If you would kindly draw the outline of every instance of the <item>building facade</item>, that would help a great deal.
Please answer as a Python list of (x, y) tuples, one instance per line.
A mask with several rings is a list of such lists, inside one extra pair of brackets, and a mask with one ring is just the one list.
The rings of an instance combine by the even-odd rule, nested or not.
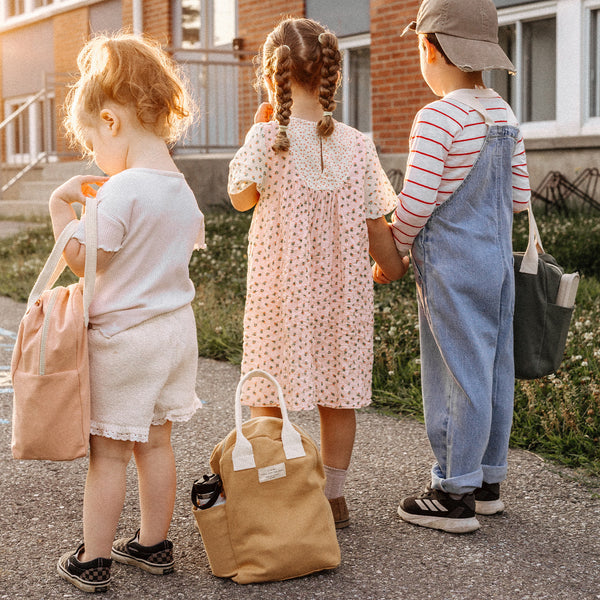
[[(252, 86), (255, 76), (251, 59), (268, 33), (283, 15), (306, 16), (318, 20), (338, 35), (344, 59), (337, 118), (371, 135), (387, 167), (403, 169), (410, 127), (416, 111), (433, 97), (420, 75), (415, 35), (399, 36), (406, 24), (413, 20), (418, 10), (418, 0), (223, 0), (0, 0), (0, 109), (5, 123), (1, 126), (3, 163), (27, 163), (43, 155), (45, 159), (62, 160), (70, 158), (60, 128), (60, 109), (67, 85), (76, 72), (76, 56), (84, 41), (94, 33), (127, 29), (155, 36), (185, 66), (200, 107), (200, 118), (190, 137), (175, 151), (184, 156), (230, 155), (242, 141), (261, 96)], [(534, 187), (549, 170), (558, 170), (572, 180), (584, 169), (598, 167), (600, 143), (600, 0), (494, 0), (499, 12), (500, 42), (518, 69), (516, 77), (498, 71), (488, 75), (488, 82), (510, 102), (522, 124)]]

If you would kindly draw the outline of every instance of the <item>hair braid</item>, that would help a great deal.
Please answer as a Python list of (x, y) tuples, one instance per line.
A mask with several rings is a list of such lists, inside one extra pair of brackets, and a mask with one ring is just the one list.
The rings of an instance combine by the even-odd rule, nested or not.
[(286, 132), (282, 127), (287, 127), (290, 121), (292, 101), (292, 89), (291, 85), (292, 77), (292, 60), (290, 48), (285, 45), (281, 45), (275, 51), (275, 66), (273, 80), (275, 87), (275, 96), (276, 100), (275, 113), (275, 119), (280, 125), (280, 129), (275, 139), (272, 149), (276, 152), (280, 152), (287, 151), (290, 146), (290, 142)]
[[(318, 90), (319, 100), (325, 112), (334, 112), (336, 105), (334, 98), (336, 92), (339, 79), (341, 56), (338, 48), (337, 39), (334, 35), (328, 32), (324, 32), (319, 35), (319, 40), (322, 50), (322, 57), (321, 76)], [(329, 115), (323, 115), (317, 125), (317, 132), (322, 137), (328, 137), (333, 133), (334, 127), (333, 117)]]

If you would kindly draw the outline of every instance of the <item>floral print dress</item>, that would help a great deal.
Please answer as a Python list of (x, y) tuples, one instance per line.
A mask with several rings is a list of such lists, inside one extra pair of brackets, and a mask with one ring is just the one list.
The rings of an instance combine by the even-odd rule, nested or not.
[[(243, 374), (258, 367), (272, 374), (281, 385), (288, 410), (310, 409), (318, 405), (334, 408), (357, 408), (370, 404), (373, 351), (373, 286), (368, 249), (367, 218), (375, 219), (387, 214), (396, 207), (397, 197), (380, 164), (372, 141), (357, 130), (336, 121), (332, 137), (322, 139), (317, 135), (316, 123), (292, 117), (287, 132), (290, 142), (290, 151), (276, 155), (271, 148), (278, 130), (276, 122), (254, 124), (230, 165), (228, 189), (230, 193), (238, 193), (254, 182), (260, 194), (249, 233), (247, 293), (244, 322)], [(255, 377), (245, 384), (241, 402), (253, 406), (269, 406), (278, 404), (276, 392), (267, 380)]]

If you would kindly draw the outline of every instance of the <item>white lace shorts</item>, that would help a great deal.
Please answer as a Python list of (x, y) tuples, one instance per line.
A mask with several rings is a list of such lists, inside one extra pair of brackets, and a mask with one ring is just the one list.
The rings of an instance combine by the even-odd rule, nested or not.
[(97, 330), (90, 329), (88, 333), (90, 364), (91, 406), (91, 434), (119, 440), (147, 442), (150, 426), (163, 424), (167, 421), (188, 421), (201, 405), (195, 393), (198, 356), (195, 320), (192, 307), (188, 305), (175, 311), (158, 316), (108, 338)]

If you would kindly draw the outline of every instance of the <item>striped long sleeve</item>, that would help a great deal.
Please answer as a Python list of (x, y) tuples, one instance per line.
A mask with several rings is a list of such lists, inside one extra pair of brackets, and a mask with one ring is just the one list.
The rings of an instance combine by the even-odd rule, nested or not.
[[(456, 100), (441, 99), (426, 106), (415, 116), (409, 142), (409, 153), (404, 183), (393, 219), (393, 232), (397, 247), (402, 254), (406, 254), (435, 208), (446, 200), (459, 186), (471, 169), (481, 150), (487, 131), (487, 127), (483, 118), (479, 113)], [(513, 211), (517, 213), (526, 208), (530, 197), (529, 181), (523, 137), (519, 136), (512, 161)], [(486, 109), (496, 124), (519, 126), (510, 108), (495, 91), (487, 89), (473, 91), (476, 97)]]

